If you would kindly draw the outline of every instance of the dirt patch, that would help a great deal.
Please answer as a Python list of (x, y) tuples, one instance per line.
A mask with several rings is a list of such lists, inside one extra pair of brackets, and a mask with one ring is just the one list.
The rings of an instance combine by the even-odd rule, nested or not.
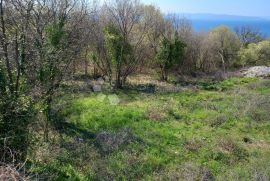
[(132, 142), (135, 138), (135, 137), (131, 129), (123, 129), (123, 130), (117, 133), (106, 132), (102, 132), (97, 135), (96, 138), (96, 145), (99, 149), (101, 153), (106, 154), (107, 154), (119, 149), (121, 146), (126, 145)]
[(165, 110), (163, 110), (159, 108), (151, 108), (147, 110), (146, 114), (146, 118), (147, 118), (154, 121), (162, 121), (166, 119), (166, 115)]
[(251, 148), (262, 149), (268, 149), (266, 150), (270, 149), (270, 143), (265, 142), (267, 141), (260, 140), (262, 141), (258, 141), (251, 143), (247, 144), (247, 147)]

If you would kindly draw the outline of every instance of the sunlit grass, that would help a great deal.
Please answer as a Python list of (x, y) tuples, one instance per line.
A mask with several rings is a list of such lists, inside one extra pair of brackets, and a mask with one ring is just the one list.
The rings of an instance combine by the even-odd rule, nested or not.
[[(102, 158), (94, 159), (92, 164), (103, 165), (102, 173), (91, 169), (83, 174), (91, 173), (89, 180), (111, 177), (117, 180), (144, 180), (177, 178), (185, 180), (185, 175), (178, 175), (181, 169), (187, 170), (186, 165), (191, 166), (194, 172), (198, 169), (208, 170), (219, 180), (226, 176), (232, 180), (237, 177), (244, 179), (251, 177), (254, 171), (252, 165), (258, 165), (261, 169), (258, 173), (270, 177), (266, 167), (270, 161), (266, 155), (270, 155), (270, 122), (266, 120), (259, 122), (252, 120), (248, 113), (248, 105), (268, 91), (268, 83), (255, 79), (245, 79), (234, 78), (215, 84), (225, 88), (221, 90), (208, 90), (187, 91), (176, 93), (168, 93), (146, 94), (134, 91), (122, 91), (114, 93), (119, 97), (120, 101), (118, 105), (112, 105), (109, 99), (109, 93), (103, 95), (99, 94), (79, 95), (68, 101), (67, 106), (63, 109), (62, 114), (68, 122), (73, 123), (78, 127), (85, 129), (95, 134), (105, 131), (116, 133), (126, 128), (131, 129), (138, 141), (125, 145)], [(152, 114), (156, 110), (157, 115), (149, 116), (149, 110)], [(256, 162), (261, 159), (268, 159), (264, 162)], [(251, 140), (249, 143), (244, 140)]]

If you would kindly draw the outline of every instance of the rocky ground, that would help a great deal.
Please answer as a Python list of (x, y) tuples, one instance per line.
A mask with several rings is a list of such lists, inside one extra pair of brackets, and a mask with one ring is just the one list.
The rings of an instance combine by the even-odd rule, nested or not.
[(254, 66), (256, 67), (252, 67), (241, 70), (241, 74), (246, 77), (264, 77), (262, 78), (270, 77), (270, 67), (264, 66)]

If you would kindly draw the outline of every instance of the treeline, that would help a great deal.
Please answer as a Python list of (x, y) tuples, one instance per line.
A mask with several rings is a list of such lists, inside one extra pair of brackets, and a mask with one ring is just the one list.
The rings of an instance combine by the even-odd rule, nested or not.
[[(37, 112), (42, 112), (46, 117), (46, 122), (43, 126), (44, 141), (49, 141), (49, 125), (53, 117), (52, 102), (59, 87), (64, 79), (69, 79), (78, 69), (78, 65), (84, 65), (84, 74), (89, 75), (88, 67), (92, 66), (94, 76), (107, 77), (115, 88), (122, 88), (125, 84), (128, 76), (143, 70), (154, 69), (159, 73), (161, 79), (166, 81), (171, 72), (180, 72), (184, 74), (193, 74), (197, 72), (204, 72), (209, 73), (219, 71), (226, 71), (232, 68), (251, 65), (269, 65), (270, 49), (270, 41), (264, 39), (260, 32), (250, 27), (241, 27), (233, 31), (224, 26), (218, 27), (208, 32), (195, 32), (190, 21), (184, 18), (180, 18), (174, 15), (164, 15), (158, 7), (142, 4), (137, 0), (112, 0), (100, 5), (94, 1), (80, 0), (0, 0), (0, 37), (1, 41), (0, 54), (0, 131), (1, 145), (0, 152), (4, 152), (1, 148), (7, 147), (18, 152), (22, 159), (29, 142), (29, 128)], [(9, 138), (8, 142), (2, 140)]]

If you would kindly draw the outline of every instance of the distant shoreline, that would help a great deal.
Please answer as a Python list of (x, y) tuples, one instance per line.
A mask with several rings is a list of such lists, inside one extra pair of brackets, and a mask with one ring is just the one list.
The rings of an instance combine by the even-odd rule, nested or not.
[(241, 21), (242, 20), (216, 20), (198, 19), (188, 19), (192, 22), (193, 28), (194, 26), (195, 31), (207, 31), (218, 26), (224, 25), (229, 27), (232, 29), (236, 28), (234, 27), (248, 26), (253, 27), (257, 29), (264, 35), (268, 37), (270, 37), (270, 21), (264, 20), (253, 20), (249, 21), (245, 20)]
[(167, 14), (166, 16), (168, 17), (177, 15), (176, 16), (178, 19), (185, 18), (191, 21), (194, 29), (196, 31), (208, 31), (216, 27), (223, 25), (227, 26), (233, 30), (237, 27), (245, 26), (249, 26), (259, 30), (264, 36), (269, 37), (270, 37), (270, 17), (251, 17), (247, 16), (227, 15), (212, 14), (202, 13), (195, 14), (183, 13), (173, 13), (171, 14)]

